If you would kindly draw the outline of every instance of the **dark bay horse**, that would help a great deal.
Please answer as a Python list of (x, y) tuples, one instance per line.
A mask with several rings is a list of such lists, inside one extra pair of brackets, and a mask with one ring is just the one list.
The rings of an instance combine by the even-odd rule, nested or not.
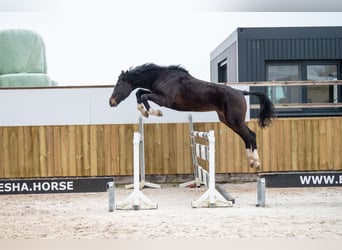
[(262, 129), (269, 125), (275, 114), (273, 104), (264, 93), (256, 91), (240, 91), (227, 86), (212, 83), (199, 80), (190, 75), (187, 70), (179, 66), (170, 66), (164, 67), (153, 64), (145, 64), (121, 73), (115, 86), (109, 101), (110, 106), (116, 106), (127, 97), (133, 90), (138, 88), (136, 95), (138, 105), (138, 109), (146, 118), (150, 115), (162, 116), (162, 112), (151, 108), (148, 101), (152, 101), (160, 106), (164, 106), (179, 111), (216, 111), (220, 121), (224, 123), (241, 137), (245, 143), (248, 161), (251, 167), (260, 168), (260, 162), (257, 150), (256, 138), (256, 134), (246, 126), (245, 117), (247, 107), (244, 95), (255, 95), (259, 98), (260, 104), (260, 111), (258, 117), (258, 123)]

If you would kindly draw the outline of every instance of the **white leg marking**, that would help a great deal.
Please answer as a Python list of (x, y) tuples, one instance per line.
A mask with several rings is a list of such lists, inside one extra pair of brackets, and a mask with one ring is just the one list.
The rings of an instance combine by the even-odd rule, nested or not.
[(163, 116), (162, 112), (159, 110), (155, 110), (150, 108), (151, 109), (147, 112), (151, 115), (160, 116)]
[(247, 159), (250, 166), (252, 167), (253, 165), (254, 159), (253, 161), (252, 150), (250, 149), (246, 149)]
[(259, 156), (257, 150), (258, 149), (255, 149), (252, 154), (253, 162), (254, 160), (253, 165), (253, 167), (258, 168), (260, 168), (261, 164), (260, 159), (259, 161)]
[(259, 155), (258, 154), (257, 149), (253, 150), (253, 151), (250, 149), (246, 149), (247, 158), (249, 165), (249, 166), (253, 168), (254, 167), (258, 169), (259, 167), (260, 169), (261, 164), (259, 159)]
[(137, 108), (141, 113), (143, 116), (148, 117), (149, 115), (149, 114), (145, 109), (143, 105), (144, 104), (139, 104), (138, 103)]

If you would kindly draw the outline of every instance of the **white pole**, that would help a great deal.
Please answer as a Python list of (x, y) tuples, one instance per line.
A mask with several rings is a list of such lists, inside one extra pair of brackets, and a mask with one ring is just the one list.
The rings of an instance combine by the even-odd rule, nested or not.
[(118, 203), (116, 206), (117, 209), (132, 209), (136, 210), (143, 209), (156, 209), (157, 207), (157, 203), (154, 203), (140, 191), (140, 182), (139, 180), (140, 176), (139, 171), (140, 173), (140, 169), (139, 158), (140, 160), (139, 153), (140, 153), (139, 148), (141, 136), (141, 134), (137, 132), (134, 132), (133, 137), (133, 158), (134, 170), (133, 179), (134, 181), (133, 186), (134, 190), (133, 191), (124, 201), (125, 202)]
[[(140, 134), (141, 133), (135, 132), (134, 133), (133, 140), (134, 150), (133, 155), (134, 153), (134, 192), (137, 193), (138, 193), (140, 189), (139, 176), (139, 153)], [(134, 209), (138, 209), (139, 207), (139, 198), (136, 194), (134, 197), (133, 205)]]
[(212, 130), (210, 130), (208, 134), (209, 150), (209, 180), (210, 200), (210, 206), (215, 206), (215, 140), (214, 131)]
[(140, 154), (139, 162), (140, 166), (140, 174), (141, 172), (140, 179), (141, 185), (144, 185), (145, 179), (145, 167), (144, 150), (144, 126), (142, 120), (142, 116), (139, 116), (139, 130), (141, 138), (140, 137), (140, 142), (139, 146)]

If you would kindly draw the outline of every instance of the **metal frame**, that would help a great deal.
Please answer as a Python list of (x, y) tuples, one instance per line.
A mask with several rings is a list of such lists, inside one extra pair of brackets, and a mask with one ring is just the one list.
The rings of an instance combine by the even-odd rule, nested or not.
[[(192, 207), (196, 208), (199, 207), (227, 207), (232, 206), (235, 201), (224, 189), (224, 188), (215, 183), (215, 138), (214, 131), (204, 132), (194, 131), (193, 127), (193, 123), (191, 114), (189, 114), (189, 123), (191, 146), (192, 159), (193, 163), (194, 171), (194, 180), (180, 184), (180, 187), (184, 187), (196, 184), (196, 187), (200, 187), (202, 184), (207, 186), (208, 190), (197, 200), (192, 203)], [(197, 157), (201, 158), (209, 162), (209, 171), (205, 170), (205, 169), (198, 165)], [(196, 142), (195, 137), (204, 138), (208, 143), (208, 145), (204, 145)]]
[[(140, 135), (139, 146), (139, 157), (140, 177), (140, 189), (142, 189), (146, 186), (147, 187), (160, 189), (162, 187), (158, 184), (157, 184), (146, 181), (145, 176), (145, 171), (144, 144), (144, 125), (142, 121), (142, 116), (139, 116), (139, 132), (141, 136)], [(129, 184), (124, 187), (127, 189), (129, 189), (134, 187), (134, 182), (133, 184)]]
[(140, 187), (139, 176), (140, 178), (139, 169), (140, 168), (139, 164), (140, 156), (139, 158), (140, 152), (139, 147), (141, 138), (141, 134), (137, 132), (134, 132), (133, 140), (134, 154), (134, 189), (132, 193), (122, 202), (116, 204), (116, 209), (121, 210), (127, 210), (134, 209), (132, 210), (147, 209), (155, 209), (158, 207), (157, 203), (152, 202), (149, 198), (140, 191)]

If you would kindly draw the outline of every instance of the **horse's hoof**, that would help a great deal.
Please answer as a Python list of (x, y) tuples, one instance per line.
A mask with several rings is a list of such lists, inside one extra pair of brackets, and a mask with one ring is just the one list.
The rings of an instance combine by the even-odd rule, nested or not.
[(163, 116), (162, 112), (159, 110), (150, 109), (148, 112), (150, 115), (159, 116)]
[(142, 104), (138, 104), (137, 107), (137, 108), (141, 113), (144, 117), (148, 118), (149, 117), (149, 113), (145, 110), (143, 105)]
[(142, 115), (143, 116), (147, 118), (151, 115), (145, 110), (144, 111), (140, 111)]
[(256, 170), (259, 170), (261, 168), (261, 164), (260, 161), (256, 161), (258, 160), (254, 161), (251, 161), (249, 162), (249, 166), (252, 168), (256, 168)]
[(260, 170), (261, 168), (261, 163), (258, 161), (254, 161), (253, 163), (253, 167), (257, 168), (256, 169), (256, 170)]
[(157, 110), (157, 116), (163, 116), (162, 112), (159, 110)]
[(253, 160), (249, 160), (249, 165), (252, 169), (254, 166), (254, 161)]

